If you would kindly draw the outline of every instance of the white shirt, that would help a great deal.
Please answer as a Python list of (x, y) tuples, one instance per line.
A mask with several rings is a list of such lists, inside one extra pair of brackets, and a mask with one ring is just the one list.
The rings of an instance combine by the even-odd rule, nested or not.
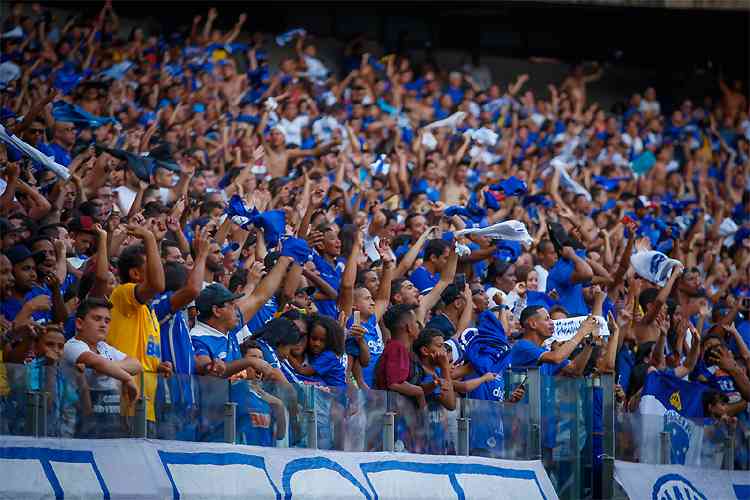
[(117, 198), (118, 204), (121, 210), (124, 214), (128, 214), (134, 202), (138, 193), (127, 186), (120, 186), (112, 190), (117, 194)]
[(308, 125), (310, 119), (305, 115), (300, 115), (290, 121), (282, 117), (277, 126), (283, 130), (285, 137), (286, 145), (301, 145), (302, 141), (302, 128)]
[(547, 280), (549, 273), (549, 271), (540, 265), (534, 265), (534, 271), (536, 271), (538, 275), (538, 286), (537, 291), (546, 292)]
[[(91, 352), (110, 361), (121, 361), (127, 358), (125, 354), (103, 341), (98, 342), (96, 348), (98, 353), (90, 349), (89, 345), (83, 341), (74, 337), (68, 340), (64, 345), (63, 356), (64, 361), (70, 365), (75, 365), (82, 354), (87, 352)], [(94, 370), (87, 368), (85, 374), (89, 385), (92, 390), (119, 390), (119, 381), (109, 376), (100, 374)]]
[(650, 113), (653, 114), (660, 114), (660, 103), (657, 101), (648, 101), (642, 98), (639, 108), (640, 111), (646, 114)]

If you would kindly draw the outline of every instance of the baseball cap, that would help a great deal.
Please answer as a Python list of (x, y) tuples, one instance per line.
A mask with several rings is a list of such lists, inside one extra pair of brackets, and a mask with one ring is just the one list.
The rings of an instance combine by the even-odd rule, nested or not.
[(449, 284), (441, 294), (441, 301), (444, 305), (448, 305), (452, 303), (463, 295), (463, 294), (455, 284)]
[(201, 291), (195, 302), (198, 312), (203, 315), (211, 313), (211, 308), (216, 305), (219, 306), (231, 301), (235, 300), (243, 296), (243, 294), (234, 294), (221, 284), (217, 283), (213, 283)]
[(96, 234), (94, 227), (94, 221), (92, 217), (84, 215), (74, 219), (70, 222), (68, 227), (71, 232), (83, 232), (87, 233)]
[(32, 252), (25, 245), (19, 244), (8, 249), (4, 252), (13, 266), (29, 258), (33, 258), (37, 264), (44, 261), (45, 257), (43, 252)]

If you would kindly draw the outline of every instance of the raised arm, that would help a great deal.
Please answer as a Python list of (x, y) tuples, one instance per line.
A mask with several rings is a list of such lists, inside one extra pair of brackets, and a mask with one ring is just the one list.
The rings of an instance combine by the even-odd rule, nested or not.
[(648, 324), (654, 321), (669, 297), (675, 283), (682, 273), (683, 267), (681, 266), (673, 268), (672, 273), (668, 281), (660, 291), (655, 299), (649, 306), (642, 321), (642, 323)]
[(157, 243), (154, 234), (142, 225), (134, 224), (127, 224), (128, 232), (144, 242), (146, 257), (146, 271), (144, 281), (136, 285), (135, 290), (135, 297), (138, 302), (142, 304), (147, 304), (158, 294), (164, 291), (165, 285), (165, 279), (164, 272)]
[(245, 319), (251, 319), (257, 312), (273, 295), (278, 289), (289, 267), (293, 261), (292, 257), (282, 256), (278, 258), (277, 262), (271, 270), (260, 282), (252, 294), (237, 301), (237, 305)]
[(384, 239), (380, 239), (380, 253), (383, 264), (383, 272), (380, 281), (375, 300), (375, 314), (379, 322), (387, 309), (390, 302), (391, 284), (393, 279), (395, 263), (391, 249)]
[(441, 273), (441, 277), (439, 281), (428, 294), (422, 297), (416, 313), (417, 320), (420, 325), (424, 325), (427, 312), (431, 310), (440, 299), (441, 294), (449, 284), (453, 283), (458, 262), (458, 255), (455, 250), (455, 246), (452, 246), (450, 252), (448, 260), (445, 268)]
[(344, 271), (342, 275), (340, 292), (338, 298), (338, 303), (340, 310), (347, 319), (351, 314), (353, 303), (353, 292), (356, 279), (357, 269), (357, 263), (361, 251), (362, 243), (362, 237), (361, 232), (357, 230), (354, 236), (354, 240), (350, 255), (347, 260)]

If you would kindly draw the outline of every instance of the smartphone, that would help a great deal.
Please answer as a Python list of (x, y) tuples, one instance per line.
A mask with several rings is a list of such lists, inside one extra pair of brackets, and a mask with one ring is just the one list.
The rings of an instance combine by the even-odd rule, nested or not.
[(464, 290), (466, 283), (466, 275), (463, 273), (459, 273), (455, 275), (455, 278), (454, 283), (459, 290), (462, 291)]
[(354, 311), (353, 314), (353, 326), (359, 326), (360, 324), (360, 311)]

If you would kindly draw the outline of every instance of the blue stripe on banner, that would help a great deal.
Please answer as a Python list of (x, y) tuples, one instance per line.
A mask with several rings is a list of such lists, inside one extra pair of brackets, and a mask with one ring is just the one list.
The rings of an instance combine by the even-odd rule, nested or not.
[[(543, 499), (547, 500), (535, 471), (504, 468), (480, 464), (438, 463), (407, 462), (392, 460), (394, 461), (386, 461), (362, 463), (360, 467), (371, 490), (376, 491), (370, 479), (369, 474), (388, 471), (405, 471), (448, 476), (458, 498), (462, 500), (465, 498), (465, 493), (458, 483), (456, 475), (463, 474), (471, 474), (495, 476), (516, 479), (522, 479), (534, 482), (538, 489), (540, 495)], [(379, 499), (376, 492), (375, 500)]]
[(282, 486), (284, 490), (284, 499), (288, 500), (292, 498), (291, 483), (292, 476), (296, 473), (304, 470), (327, 469), (332, 470), (338, 473), (361, 491), (364, 496), (367, 500), (372, 500), (372, 496), (352, 474), (336, 462), (324, 457), (314, 457), (312, 458), (302, 458), (291, 461), (285, 466), (282, 476)]
[(206, 465), (248, 465), (262, 470), (265, 474), (271, 487), (275, 493), (277, 500), (281, 500), (281, 495), (269, 475), (265, 463), (265, 459), (259, 456), (239, 453), (211, 453), (205, 452), (191, 453), (167, 452), (159, 450), (158, 453), (173, 489), (173, 499), (179, 500), (180, 494), (169, 468), (169, 464)]
[(745, 485), (739, 484), (734, 484), (733, 487), (737, 500), (750, 500), (750, 484)]
[(64, 493), (59, 480), (52, 467), (51, 462), (90, 464), (100, 486), (103, 499), (108, 500), (111, 498), (110, 493), (107, 487), (96, 463), (92, 452), (88, 451), (62, 450), (46, 448), (33, 448), (8, 447), (4, 448), (0, 448), (0, 459), (37, 460), (41, 463), (42, 468), (55, 494), (56, 499), (64, 499)]

